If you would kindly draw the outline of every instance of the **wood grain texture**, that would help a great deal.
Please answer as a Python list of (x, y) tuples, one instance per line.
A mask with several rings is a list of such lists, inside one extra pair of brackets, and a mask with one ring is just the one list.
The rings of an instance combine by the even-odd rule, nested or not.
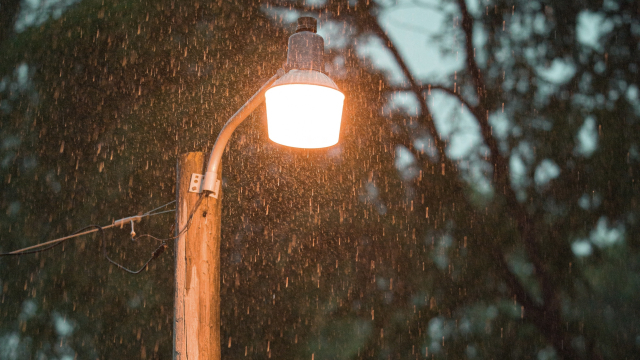
[[(174, 360), (195, 360), (199, 359), (220, 360), (220, 234), (222, 193), (220, 190), (218, 200), (211, 197), (204, 198), (192, 219), (188, 231), (177, 238), (175, 243), (176, 255), (174, 321)], [(199, 151), (179, 156), (177, 176), (178, 183), (177, 200), (177, 229), (183, 229), (187, 226), (188, 218), (200, 195), (195, 193), (189, 193), (188, 189), (192, 173), (203, 174), (205, 155)], [(221, 178), (220, 171), (217, 178)]]

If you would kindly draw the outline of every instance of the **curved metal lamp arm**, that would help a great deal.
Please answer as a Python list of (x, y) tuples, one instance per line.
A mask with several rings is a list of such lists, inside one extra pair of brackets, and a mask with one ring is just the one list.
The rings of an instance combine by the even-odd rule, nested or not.
[(220, 166), (221, 158), (228, 142), (232, 134), (237, 127), (241, 123), (264, 101), (266, 92), (274, 82), (284, 75), (284, 70), (279, 69), (277, 73), (272, 77), (244, 104), (226, 123), (220, 132), (215, 143), (210, 156), (205, 175), (203, 186), (203, 192), (213, 193), (217, 177), (217, 171)]

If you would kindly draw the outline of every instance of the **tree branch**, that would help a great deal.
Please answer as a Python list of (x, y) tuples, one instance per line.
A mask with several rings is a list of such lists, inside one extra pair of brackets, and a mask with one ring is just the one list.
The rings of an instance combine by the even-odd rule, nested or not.
[(427, 89), (426, 86), (423, 86), (423, 91), (425, 90), (440, 90), (445, 92), (456, 97), (472, 112), (476, 111), (476, 107), (472, 105), (465, 99), (464, 98), (460, 92), (456, 92), (450, 88), (439, 85), (429, 85)]
[[(537, 273), (541, 278), (543, 293), (548, 293), (548, 288), (542, 265), (537, 256), (537, 252), (532, 251), (532, 239), (531, 234), (532, 225), (528, 220), (527, 214), (517, 201), (515, 194), (508, 181), (508, 169), (506, 159), (500, 154), (497, 142), (493, 136), (488, 120), (483, 114), (488, 114), (486, 107), (486, 92), (481, 72), (475, 61), (470, 55), (469, 49), (473, 50), (471, 33), (473, 24), (473, 20), (467, 10), (464, 0), (458, 0), (463, 14), (463, 26), (466, 36), (467, 64), (475, 84), (479, 102), (477, 106), (468, 106), (470, 110), (478, 120), (483, 138), (491, 150), (491, 159), (494, 166), (494, 180), (497, 188), (503, 187), (509, 206), (515, 209), (518, 227), (523, 238), (528, 245), (527, 249)], [(442, 161), (446, 161), (444, 150), (439, 146), (441, 142), (426, 101), (422, 94), (424, 88), (416, 82), (406, 64), (391, 40), (375, 19), (372, 20), (373, 32), (383, 40), (397, 62), (410, 85), (409, 89), (417, 96), (421, 109), (421, 116), (426, 120), (425, 124), (434, 139), (437, 148), (441, 149), (440, 153)], [(539, 325), (538, 328), (549, 337), (554, 337), (547, 331), (549, 327), (540, 323), (540, 318), (554, 318), (552, 309), (542, 310), (529, 301), (523, 288), (516, 277), (512, 274), (503, 258), (498, 264), (512, 292), (527, 309), (529, 313), (541, 314), (548, 313), (547, 317), (534, 316), (535, 324)], [(442, 90), (452, 93), (449, 89), (443, 87)], [(543, 296), (546, 300), (548, 296)]]
[(381, 38), (386, 46), (391, 52), (394, 58), (400, 67), (404, 76), (406, 77), (410, 85), (409, 90), (414, 93), (418, 100), (421, 112), (419, 118), (423, 124), (427, 129), (434, 140), (434, 144), (438, 150), (441, 161), (446, 161), (446, 156), (438, 133), (431, 113), (425, 98), (422, 94), (421, 86), (417, 83), (401, 55), (387, 34), (373, 15), (368, 15), (371, 17), (369, 22), (374, 33)]
[[(544, 307), (540, 308), (530, 301), (529, 297), (517, 278), (511, 272), (499, 251), (495, 254), (499, 257), (498, 265), (509, 287), (516, 298), (525, 308), (525, 314), (552, 343), (558, 352), (565, 358), (576, 358), (568, 339), (559, 333), (555, 321), (559, 320), (559, 311), (554, 307), (549, 307), (549, 283), (546, 278), (542, 264), (538, 257), (533, 244), (532, 225), (526, 212), (517, 201), (515, 193), (509, 185), (507, 160), (500, 154), (496, 139), (492, 135), (491, 127), (488, 122), (488, 111), (485, 103), (486, 99), (486, 90), (480, 69), (474, 59), (470, 55), (473, 49), (472, 38), (472, 33), (473, 20), (467, 10), (464, 0), (458, 0), (463, 16), (463, 27), (466, 37), (467, 65), (475, 84), (479, 101), (477, 106), (467, 106), (477, 119), (480, 126), (482, 135), (491, 152), (491, 160), (494, 165), (494, 181), (498, 187), (503, 187), (509, 205), (515, 212), (519, 230), (524, 240), (527, 251), (532, 260), (543, 289)], [(424, 97), (422, 95), (423, 87), (417, 84), (406, 64), (388, 36), (376, 21), (372, 21), (376, 35), (380, 36), (393, 55), (410, 85), (409, 89), (418, 97), (422, 112), (422, 116), (427, 120), (426, 125), (438, 145), (440, 140)], [(457, 96), (459, 95), (444, 87), (440, 89)], [(442, 159), (446, 162), (446, 157), (443, 148), (440, 153)]]
[(562, 323), (559, 298), (540, 258), (535, 237), (535, 222), (524, 207), (518, 201), (515, 193), (509, 182), (509, 169), (507, 159), (500, 153), (498, 143), (492, 135), (491, 127), (488, 121), (489, 106), (487, 102), (486, 86), (480, 69), (473, 56), (474, 52), (472, 39), (474, 20), (467, 8), (465, 0), (456, 0), (462, 15), (462, 27), (465, 37), (466, 66), (474, 83), (478, 99), (478, 104), (472, 112), (478, 120), (482, 136), (491, 153), (491, 162), (494, 168), (494, 181), (496, 189), (502, 187), (506, 202), (518, 225), (518, 230), (523, 241), (527, 254), (534, 266), (536, 276), (542, 288), (543, 302), (542, 307), (528, 305), (536, 312), (540, 311), (540, 314), (535, 314), (530, 319), (553, 345), (556, 351), (565, 359), (577, 359), (578, 355), (572, 347), (569, 336), (562, 329)]
[[(420, 90), (421, 92), (433, 90), (438, 90), (443, 91), (449, 94), (454, 96), (473, 113), (476, 111), (476, 107), (470, 104), (460, 93), (441, 85), (434, 85), (428, 84), (430, 85), (420, 85)], [(392, 91), (412, 91), (408, 88), (397, 87), (393, 87), (389, 89)]]
[(491, 153), (490, 157), (494, 170), (494, 181), (496, 189), (502, 188), (504, 193), (507, 205), (516, 219), (519, 231), (524, 242), (527, 253), (534, 266), (543, 290), (543, 298), (545, 303), (551, 303), (554, 296), (550, 290), (548, 278), (542, 262), (539, 257), (535, 243), (534, 224), (526, 209), (518, 202), (515, 192), (510, 185), (508, 161), (500, 152), (497, 140), (493, 137), (491, 127), (488, 121), (489, 108), (487, 103), (486, 86), (480, 69), (473, 56), (473, 49), (472, 36), (474, 19), (469, 13), (464, 0), (457, 0), (462, 16), (462, 27), (465, 37), (466, 65), (475, 86), (479, 104), (471, 111), (477, 119), (485, 143), (489, 148)]

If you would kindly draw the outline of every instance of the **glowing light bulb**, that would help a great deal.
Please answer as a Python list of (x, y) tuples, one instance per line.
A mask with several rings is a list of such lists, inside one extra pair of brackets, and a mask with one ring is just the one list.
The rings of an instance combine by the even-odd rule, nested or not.
[(266, 100), (269, 138), (275, 142), (287, 146), (299, 148), (321, 148), (334, 145), (338, 142), (339, 138), (344, 96), (340, 91), (323, 86), (304, 84), (288, 84), (271, 88), (265, 93)]

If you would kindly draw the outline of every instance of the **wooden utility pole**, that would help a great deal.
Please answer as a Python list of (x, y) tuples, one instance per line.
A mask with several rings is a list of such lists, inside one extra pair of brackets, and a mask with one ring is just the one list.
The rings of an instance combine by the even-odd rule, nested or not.
[[(194, 215), (187, 231), (178, 237), (175, 243), (176, 255), (174, 321), (174, 360), (219, 360), (221, 355), (220, 340), (220, 235), (222, 194), (219, 189), (218, 198), (208, 197), (204, 198)], [(192, 152), (180, 156), (177, 169), (177, 223), (176, 234), (187, 225), (189, 216), (201, 194), (188, 192), (192, 173), (203, 174), (205, 155), (201, 152)]]

